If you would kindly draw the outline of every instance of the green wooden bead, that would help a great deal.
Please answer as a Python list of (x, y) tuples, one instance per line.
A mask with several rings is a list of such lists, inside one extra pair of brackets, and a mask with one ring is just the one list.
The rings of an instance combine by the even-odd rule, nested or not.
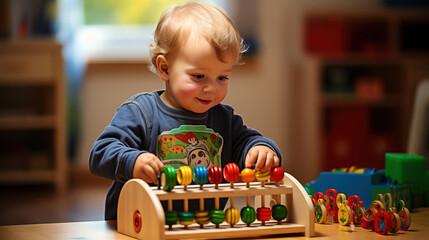
[(214, 224), (219, 224), (224, 222), (225, 218), (225, 212), (222, 210), (214, 210), (210, 211), (210, 222), (212, 222)]
[(242, 221), (248, 225), (248, 226), (253, 222), (256, 220), (256, 212), (254, 208), (252, 207), (243, 207), (240, 212), (240, 214)]
[(167, 225), (172, 225), (176, 224), (178, 219), (177, 212), (173, 211), (166, 211), (165, 214), (165, 221)]
[(287, 216), (287, 210), (286, 206), (278, 204), (272, 207), (272, 216), (274, 220), (280, 221), (284, 220)]

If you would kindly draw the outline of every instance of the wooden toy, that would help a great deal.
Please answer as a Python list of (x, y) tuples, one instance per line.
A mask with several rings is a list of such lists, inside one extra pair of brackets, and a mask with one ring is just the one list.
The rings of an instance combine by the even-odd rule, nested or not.
[(352, 211), (352, 216), (353, 224), (356, 225), (360, 225), (361, 223), (362, 217), (365, 211), (363, 207), (363, 201), (360, 201), (360, 200), (359, 196), (355, 195), (351, 195), (350, 197), (349, 195), (348, 202), (350, 207)]
[[(255, 182), (245, 183), (235, 182), (233, 188), (228, 184), (220, 182), (218, 173), (222, 173), (222, 169), (208, 169), (208, 177), (210, 184), (205, 184), (202, 190), (199, 185), (186, 185), (188, 179), (187, 170), (177, 170), (177, 175), (182, 174), (176, 180), (184, 185), (175, 187), (169, 191), (159, 190), (155, 187), (151, 187), (141, 179), (132, 179), (125, 184), (120, 195), (118, 205), (118, 232), (140, 239), (190, 239), (211, 237), (229, 239), (238, 237), (243, 238), (264, 235), (271, 235), (301, 233), (308, 237), (314, 236), (314, 212), (311, 202), (301, 184), (288, 173), (284, 173), (285, 177), (277, 186), (274, 182), (267, 182), (260, 185)], [(192, 215), (186, 210), (181, 214), (177, 214), (180, 222), (185, 223), (185, 227), (175, 223), (177, 217), (173, 214), (169, 214), (162, 208), (161, 201), (183, 200), (185, 206), (190, 199), (217, 199), (227, 197), (234, 198), (255, 196), (259, 201), (259, 197), (266, 196), (268, 201), (272, 195), (281, 195), (285, 200), (285, 206), (289, 209), (287, 221), (281, 221), (281, 225), (276, 219), (272, 220), (271, 215), (264, 211), (258, 213), (260, 219), (252, 223), (250, 228), (246, 222), (239, 221), (231, 227), (230, 223), (224, 222), (225, 215), (218, 205), (216, 210), (220, 211), (210, 215), (211, 220), (218, 219), (218, 229), (215, 223), (203, 223), (203, 229), (197, 221), (187, 225)], [(230, 210), (232, 214), (227, 213), (227, 218), (231, 216), (231, 222), (235, 222), (238, 215), (236, 211)], [(260, 179), (268, 180), (266, 173), (258, 175)], [(248, 213), (246, 215), (251, 218), (256, 214)], [(197, 210), (195, 217), (200, 217)], [(170, 226), (172, 224), (172, 230), (168, 230)], [(266, 221), (264, 226), (261, 220)], [(255, 208), (260, 205), (256, 203)]]
[(366, 210), (362, 218), (361, 225), (363, 228), (368, 229), (373, 229), (374, 219), (375, 213), (376, 215), (376, 210), (370, 207), (371, 208), (366, 209)]
[[(210, 221), (210, 216), (209, 211), (204, 210), (204, 200), (205, 199), (201, 198), (199, 199), (200, 207), (199, 211), (194, 212), (195, 221), (199, 224), (200, 224), (200, 228), (204, 228), (204, 225), (209, 223)], [(208, 181), (208, 172), (206, 167), (202, 166), (199, 166), (194, 169), (193, 174), (193, 178), (195, 183), (200, 185), (200, 190), (203, 190), (203, 185), (207, 183)]]
[[(257, 209), (257, 220), (261, 221), (263, 226), (265, 225), (265, 222), (270, 220), (271, 218), (271, 210), (272, 209), (265, 207), (265, 195), (262, 195), (261, 198), (262, 205), (261, 207)], [(266, 182), (269, 178), (270, 180), (270, 171), (266, 171), (262, 172), (261, 171), (257, 171), (255, 174), (256, 179), (260, 181), (261, 181), (261, 187), (264, 187), (265, 185), (265, 180)]]
[(346, 198), (345, 194), (341, 193), (342, 194), (338, 194), (336, 199), (336, 203), (339, 210), (338, 213), (338, 219), (340, 224), (344, 226), (349, 226), (352, 219), (352, 213), (350, 208), (348, 204), (347, 198)]
[[(282, 224), (281, 223), (287, 216), (287, 209), (285, 205), (281, 205), (281, 197), (280, 195), (276, 195), (274, 196), (274, 200), (277, 204), (272, 206), (272, 218), (278, 221), (278, 224)], [(281, 182), (281, 181), (284, 177), (284, 170), (280, 167), (276, 167), (271, 169), (270, 174), (270, 180), (275, 182), (275, 186), (280, 186)]]
[[(250, 196), (246, 196), (246, 207), (243, 207), (240, 212), (240, 216), (242, 221), (248, 225), (246, 226), (248, 226), (256, 220), (256, 212), (254, 208), (250, 206)], [(255, 174), (253, 170), (249, 168), (246, 168), (241, 171), (241, 177), (242, 181), (246, 183), (246, 188), (250, 188), (250, 182), (252, 182), (255, 178)]]
[(319, 223), (325, 223), (327, 219), (327, 211), (324, 203), (324, 199), (320, 198), (319, 198), (315, 208), (315, 214), (316, 222)]
[[(237, 164), (233, 163), (229, 163), (225, 166), (223, 174), (225, 179), (226, 180), (231, 183), (230, 184), (231, 188), (234, 188), (234, 182), (236, 182), (239, 178), (239, 174), (240, 172)], [(237, 224), (240, 218), (240, 213), (237, 208), (234, 207), (234, 197), (230, 197), (230, 208), (228, 208), (225, 212), (225, 221), (230, 224), (231, 228), (232, 227), (236, 224)]]
[(326, 195), (328, 198), (329, 199), (329, 203), (327, 205), (327, 211), (329, 216), (331, 216), (332, 220), (332, 222), (337, 223), (338, 223), (338, 208), (336, 204), (337, 192), (335, 189), (327, 189), (326, 191)]
[(406, 231), (404, 230), (408, 230), (411, 224), (411, 215), (408, 209), (408, 208), (405, 207), (405, 202), (402, 200), (400, 200), (397, 205), (398, 214), (400, 218), (401, 224), (401, 225), (400, 229)]
[(376, 233), (383, 234), (383, 235), (388, 233), (388, 232), (391, 228), (391, 221), (390, 214), (387, 212), (382, 208), (376, 213), (376, 214), (374, 217), (374, 230)]
[(399, 216), (396, 211), (396, 209), (397, 208), (393, 207), (389, 209), (389, 213), (391, 218), (391, 228), (389, 232), (394, 233), (395, 233), (400, 229), (401, 225), (400, 217)]
[[(184, 191), (187, 191), (187, 187), (192, 181), (192, 176), (193, 176), (191, 168), (188, 166), (180, 166), (177, 172), (177, 182), (183, 186), (184, 187)], [(185, 229), (187, 229), (189, 225), (193, 223), (194, 219), (194, 215), (193, 213), (188, 211), (189, 210), (188, 201), (184, 201), (184, 212), (180, 212), (177, 214), (178, 216), (179, 223), (185, 226)]]
[[(216, 228), (219, 228), (219, 226), (225, 219), (225, 213), (224, 211), (219, 209), (219, 197), (215, 197), (215, 209), (211, 211), (210, 212), (210, 222), (214, 224), (215, 224)], [(219, 166), (212, 166), (208, 171), (208, 179), (210, 183), (215, 184), (215, 189), (218, 189), (218, 185), (222, 180), (222, 168)]]

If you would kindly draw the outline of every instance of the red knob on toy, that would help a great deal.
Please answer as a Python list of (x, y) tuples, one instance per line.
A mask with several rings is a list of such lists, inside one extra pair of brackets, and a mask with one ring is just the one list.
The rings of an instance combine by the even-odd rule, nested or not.
[(274, 181), (278, 182), (276, 181), (281, 181), (284, 177), (284, 170), (280, 167), (276, 167), (272, 169), (271, 168), (270, 179), (270, 180)]
[(314, 198), (317, 203), (318, 199), (323, 199), (324, 201), (324, 194), (322, 192), (318, 192), (314, 194)]
[(271, 210), (270, 208), (262, 207), (257, 209), (257, 219), (262, 222), (263, 226), (265, 223), (265, 221), (269, 221), (271, 218)]
[(219, 166), (212, 166), (208, 171), (208, 179), (210, 183), (215, 184), (219, 184), (222, 180), (222, 168)]
[(229, 163), (224, 167), (224, 171), (223, 174), (225, 179), (229, 182), (235, 182), (238, 180), (239, 176), (239, 168), (237, 164), (235, 163)]

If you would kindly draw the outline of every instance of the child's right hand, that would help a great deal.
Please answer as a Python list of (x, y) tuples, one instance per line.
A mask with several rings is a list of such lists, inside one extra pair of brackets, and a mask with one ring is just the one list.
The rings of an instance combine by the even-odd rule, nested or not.
[(157, 177), (160, 173), (161, 170), (164, 165), (160, 160), (160, 159), (153, 154), (151, 153), (145, 152), (147, 153), (140, 154), (137, 158), (134, 165), (133, 172), (133, 178), (139, 178), (148, 183), (151, 183), (158, 184), (158, 177)]

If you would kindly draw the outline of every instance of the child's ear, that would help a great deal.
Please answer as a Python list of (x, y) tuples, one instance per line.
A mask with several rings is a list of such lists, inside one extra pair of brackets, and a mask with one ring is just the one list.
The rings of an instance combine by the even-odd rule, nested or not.
[(164, 81), (168, 81), (169, 80), (168, 69), (168, 62), (165, 56), (163, 55), (158, 55), (156, 61), (157, 69), (158, 73), (160, 76)]

